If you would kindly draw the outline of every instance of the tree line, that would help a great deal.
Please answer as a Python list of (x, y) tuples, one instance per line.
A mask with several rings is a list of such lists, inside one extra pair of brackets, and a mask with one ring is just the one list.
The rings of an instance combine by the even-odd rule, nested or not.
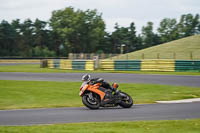
[(31, 57), (66, 57), (70, 53), (119, 53), (122, 46), (124, 47), (124, 53), (131, 52), (156, 45), (171, 41), (193, 35), (200, 34), (200, 19), (199, 14), (182, 14), (179, 20), (172, 18), (164, 18), (160, 23), (159, 27), (154, 32), (154, 26), (153, 22), (149, 22), (144, 26), (142, 27), (141, 34), (136, 34), (136, 27), (134, 22), (130, 23), (129, 27), (123, 27), (116, 23), (114, 27), (114, 31), (112, 33), (106, 32), (106, 26), (101, 14), (96, 10), (76, 10), (72, 7), (68, 7), (60, 10), (53, 11), (51, 17), (48, 21), (44, 21), (37, 19), (34, 21), (27, 19), (22, 22), (18, 19), (10, 21), (2, 20), (0, 24), (0, 56), (3, 57), (8, 56)]

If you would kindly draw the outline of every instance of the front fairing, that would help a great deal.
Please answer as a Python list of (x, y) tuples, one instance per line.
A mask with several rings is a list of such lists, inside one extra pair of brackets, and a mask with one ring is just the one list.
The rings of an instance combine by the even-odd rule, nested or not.
[(80, 89), (80, 90), (87, 84), (89, 83), (86, 81), (84, 81), (81, 86)]
[(83, 82), (80, 88), (79, 96), (82, 96), (85, 91), (86, 89), (87, 91), (87, 89), (89, 85), (88, 86), (87, 82)]

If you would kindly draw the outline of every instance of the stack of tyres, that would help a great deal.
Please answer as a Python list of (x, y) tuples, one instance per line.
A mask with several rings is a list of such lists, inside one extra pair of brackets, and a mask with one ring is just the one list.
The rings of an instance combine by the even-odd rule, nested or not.
[(139, 60), (118, 60), (114, 61), (114, 69), (116, 70), (118, 70), (121, 71), (119, 70), (124, 71), (122, 70), (129, 71), (139, 71), (141, 68), (141, 61)]
[(176, 72), (181, 71), (189, 71), (200, 72), (200, 61), (196, 60), (197, 61), (191, 60), (176, 60), (175, 65), (175, 71), (178, 71)]

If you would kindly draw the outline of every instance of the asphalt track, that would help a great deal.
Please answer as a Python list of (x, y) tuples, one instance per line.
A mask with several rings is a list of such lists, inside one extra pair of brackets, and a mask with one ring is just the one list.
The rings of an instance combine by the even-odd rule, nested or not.
[[(128, 83), (148, 83), (159, 84), (172, 85), (189, 86), (196, 87), (200, 87), (200, 76), (187, 76), (167, 75), (163, 75), (135, 74), (112, 73), (91, 73), (91, 76), (94, 77), (99, 77), (103, 78), (107, 81), (109, 82)], [(84, 73), (35, 73), (11, 72), (1, 72), (0, 75), (0, 80), (14, 80), (43, 81), (69, 81), (80, 82), (81, 80), (81, 78)]]
[(0, 63), (0, 66), (8, 66), (21, 65), (33, 65), (38, 64), (39, 65), (41, 63)]
[(117, 108), (102, 108), (98, 110), (90, 110), (84, 107), (76, 108), (65, 108), (45, 109), (32, 109), (18, 110), (0, 111), (0, 125), (26, 125), (45, 124), (66, 123), (87, 122), (110, 121), (126, 121), (149, 120), (180, 120), (196, 118), (200, 118), (200, 102), (196, 103), (192, 103), (170, 104), (150, 104), (136, 105), (133, 107), (129, 109)]

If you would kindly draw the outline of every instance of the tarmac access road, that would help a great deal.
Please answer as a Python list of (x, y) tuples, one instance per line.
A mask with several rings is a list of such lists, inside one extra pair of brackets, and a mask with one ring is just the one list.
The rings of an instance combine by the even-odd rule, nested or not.
[[(113, 82), (122, 83), (146, 83), (159, 84), (172, 85), (187, 86), (196, 87), (200, 87), (200, 76), (190, 76), (170, 75), (160, 75), (140, 74), (133, 74), (115, 73), (92, 73), (90, 74), (92, 78), (99, 77), (104, 78), (106, 82), (107, 81), (111, 83)], [(0, 80), (14, 80), (43, 81), (66, 81), (77, 82), (81, 82), (81, 78), (84, 73), (33, 73), (15, 72), (0, 72)]]
[(115, 108), (101, 108), (98, 110), (90, 110), (85, 107), (73, 108), (67, 108), (35, 109), (13, 110), (0, 110), (0, 125), (26, 125), (49, 124), (68, 123), (85, 122), (89, 122), (112, 121), (126, 121), (149, 120), (182, 120), (187, 119), (200, 118), (200, 102), (195, 102), (193, 103), (170, 104), (145, 104), (135, 105), (131, 108), (125, 109), (119, 107)]

